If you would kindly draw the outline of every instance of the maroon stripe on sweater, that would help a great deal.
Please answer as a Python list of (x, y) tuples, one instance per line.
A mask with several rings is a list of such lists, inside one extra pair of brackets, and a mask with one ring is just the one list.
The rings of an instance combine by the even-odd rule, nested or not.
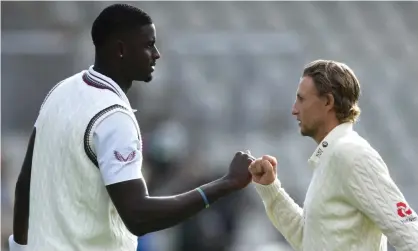
[[(112, 89), (118, 93), (118, 95), (120, 95), (119, 91), (116, 89), (114, 87), (110, 82), (104, 79), (90, 71), (88, 71), (88, 75), (94, 76), (95, 78), (99, 79), (104, 82), (108, 84)], [(98, 82), (97, 80), (96, 82)]]
[(99, 82), (92, 80), (94, 79), (89, 78), (87, 73), (84, 73), (82, 77), (83, 81), (88, 85), (99, 89), (106, 89), (111, 91), (119, 96), (119, 94), (114, 90), (106, 85)]

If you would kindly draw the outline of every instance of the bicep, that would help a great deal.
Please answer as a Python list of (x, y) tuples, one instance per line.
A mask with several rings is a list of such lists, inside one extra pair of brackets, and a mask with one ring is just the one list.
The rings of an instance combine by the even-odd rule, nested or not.
[(131, 226), (135, 225), (136, 218), (138, 220), (137, 208), (148, 194), (146, 185), (144, 179), (133, 179), (125, 181), (112, 184), (106, 186), (108, 193), (119, 214), (127, 227), (132, 231)]

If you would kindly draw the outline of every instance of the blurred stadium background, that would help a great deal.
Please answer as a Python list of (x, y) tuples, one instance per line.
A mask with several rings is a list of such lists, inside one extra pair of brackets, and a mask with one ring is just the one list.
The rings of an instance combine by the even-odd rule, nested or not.
[[(418, 209), (418, 112), (418, 86), (417, 81), (418, 59), (418, 3), (411, 2), (166, 2), (129, 2), (149, 12), (156, 24), (158, 37), (157, 43), (163, 57), (157, 63), (154, 82), (136, 85), (129, 93), (144, 135), (146, 160), (144, 167), (152, 195), (167, 195), (182, 192), (224, 173), (235, 151), (250, 148), (255, 155), (270, 154), (278, 157), (280, 162), (279, 175), (286, 189), (298, 203), (302, 204), (311, 175), (306, 162), (315, 146), (312, 140), (300, 136), (291, 109), (300, 74), (305, 64), (319, 58), (343, 61), (353, 68), (362, 84), (361, 106), (363, 113), (356, 129), (376, 147), (387, 163), (394, 178), (413, 208)], [(2, 149), (1, 153), (2, 237), (10, 235), (14, 186), (26, 149), (26, 143), (41, 103), (48, 90), (60, 80), (90, 66), (93, 61), (94, 51), (90, 36), (91, 24), (100, 11), (112, 2), (1, 2)], [(174, 228), (145, 236), (140, 243), (140, 251), (271, 251), (290, 250), (283, 238), (269, 223), (260, 200), (251, 186), (242, 192), (229, 197), (188, 221)]]

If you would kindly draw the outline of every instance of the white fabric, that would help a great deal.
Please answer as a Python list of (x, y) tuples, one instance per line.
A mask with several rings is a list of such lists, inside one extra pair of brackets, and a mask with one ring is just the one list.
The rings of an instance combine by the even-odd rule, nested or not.
[[(126, 157), (125, 150), (132, 148), (131, 142), (127, 142), (125, 147), (116, 144), (104, 143), (118, 152), (126, 170), (121, 170), (122, 165), (116, 162), (104, 164), (105, 160), (110, 160), (110, 151), (105, 146), (95, 145), (112, 140), (111, 132), (120, 133), (120, 127), (127, 124), (125, 117), (129, 118), (136, 129), (135, 141), (139, 144), (135, 147), (137, 153), (142, 151), (140, 132), (135, 116), (125, 95), (112, 80), (90, 69), (66, 79), (55, 88), (46, 99), (40, 111), (36, 124), (36, 137), (32, 163), (28, 247), (30, 251), (59, 250), (66, 251), (85, 250), (96, 251), (134, 251), (137, 246), (137, 238), (128, 231), (115, 208), (105, 188), (105, 182), (114, 182), (127, 176), (127, 172), (135, 173), (140, 178), (141, 154), (136, 154), (132, 160)], [(108, 124), (115, 119), (122, 118), (121, 122), (112, 127)], [(138, 164), (136, 172), (130, 171), (134, 162)], [(94, 164), (97, 160), (104, 170), (102, 174), (100, 169)], [(124, 132), (121, 137), (128, 138)], [(112, 171), (116, 175), (109, 175)]]
[(312, 180), (306, 195), (303, 209), (298, 206), (283, 189), (279, 180), (268, 186), (256, 184), (256, 188), (264, 203), (269, 218), (274, 225), (284, 236), (295, 250), (311, 251), (328, 250), (350, 251), (355, 250), (382, 251), (387, 249), (387, 241), (399, 251), (418, 251), (418, 215), (409, 208), (404, 197), (390, 176), (386, 165), (377, 152), (361, 137), (352, 128), (352, 124), (342, 124), (334, 129), (319, 145), (310, 159), (309, 162), (314, 171)]
[(27, 249), (27, 245), (21, 245), (15, 242), (14, 239), (13, 235), (11, 235), (8, 240), (9, 244), (9, 251), (30, 251)]
[(91, 65), (88, 70), (88, 76), (99, 83), (108, 87), (109, 87), (115, 91), (116, 91), (117, 94), (129, 108), (130, 106), (131, 108), (129, 100), (126, 95), (116, 82), (115, 82), (110, 78), (100, 73), (99, 73), (93, 69), (94, 67), (95, 66)]
[(130, 116), (124, 113), (118, 112), (107, 117), (97, 126), (93, 136), (93, 144), (95, 148), (100, 169), (105, 185), (108, 185), (129, 180), (143, 178), (141, 170), (142, 158), (141, 147), (141, 143), (137, 136), (138, 134), (137, 130)]

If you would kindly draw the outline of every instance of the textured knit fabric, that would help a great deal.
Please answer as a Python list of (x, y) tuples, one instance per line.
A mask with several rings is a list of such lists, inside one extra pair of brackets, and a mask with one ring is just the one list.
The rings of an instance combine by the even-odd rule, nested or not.
[(94, 76), (88, 71), (84, 71), (65, 80), (55, 87), (47, 97), (40, 111), (36, 124), (37, 131), (33, 156), (30, 193), (30, 209), (28, 243), (28, 251), (51, 251), (55, 250), (66, 251), (135, 251), (137, 244), (136, 237), (131, 234), (124, 225), (107, 192), (95, 156), (95, 150), (92, 144), (95, 127), (106, 117), (117, 112), (125, 113), (136, 122), (132, 109), (124, 96), (108, 82)]
[(387, 250), (387, 240), (399, 251), (418, 251), (418, 222), (417, 215), (409, 206), (401, 192), (391, 178), (386, 165), (377, 152), (360, 136), (352, 128), (352, 124), (348, 123), (338, 126), (328, 134), (326, 138), (321, 142), (309, 160), (309, 164), (313, 170), (313, 175), (302, 210), (289, 196), (282, 187), (278, 178), (273, 184), (266, 186), (255, 184), (257, 190), (263, 201), (269, 218), (274, 225), (284, 236), (295, 250), (304, 251), (380, 251)]

